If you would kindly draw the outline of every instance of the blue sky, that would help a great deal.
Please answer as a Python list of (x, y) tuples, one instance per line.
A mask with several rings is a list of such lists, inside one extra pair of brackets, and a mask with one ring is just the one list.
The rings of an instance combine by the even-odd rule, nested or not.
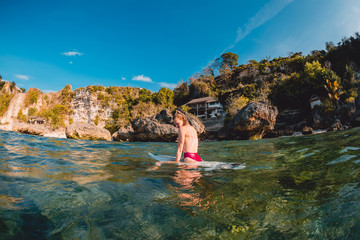
[(111, 0), (94, 1), (90, 0), (53, 1), (45, 0), (20, 1), (16, 0), (0, 0), (0, 73), (4, 80), (15, 81), (18, 85), (27, 89), (31, 87), (41, 88), (44, 92), (61, 90), (68, 83), (75, 88), (91, 85), (143, 87), (157, 92), (162, 86), (173, 88), (181, 79), (186, 80), (224, 52), (230, 51), (239, 54), (239, 63), (246, 63), (251, 59), (260, 60), (266, 57), (286, 56), (291, 52), (300, 51), (307, 55), (311, 50), (324, 49), (327, 41), (339, 42), (343, 36), (349, 37), (360, 30), (360, 1), (356, 0), (224, 0), (220, 1), (206, 0), (165, 0), (161, 1)]

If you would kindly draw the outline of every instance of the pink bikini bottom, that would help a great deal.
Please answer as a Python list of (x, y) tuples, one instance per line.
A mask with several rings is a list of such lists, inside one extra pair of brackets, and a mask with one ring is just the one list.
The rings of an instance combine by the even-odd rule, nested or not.
[(189, 158), (196, 161), (201, 162), (202, 160), (198, 154), (199, 153), (193, 153), (185, 152), (184, 155), (184, 159), (187, 158)]

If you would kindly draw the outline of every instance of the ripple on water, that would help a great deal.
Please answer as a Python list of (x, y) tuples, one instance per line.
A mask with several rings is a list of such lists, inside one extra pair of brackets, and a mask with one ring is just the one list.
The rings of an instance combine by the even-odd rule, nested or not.
[(344, 155), (332, 161), (327, 163), (328, 165), (332, 165), (345, 162), (355, 157), (357, 157), (357, 155)]
[(359, 192), (360, 161), (359, 157), (360, 143), (360, 129), (310, 136), (245, 141), (201, 142), (199, 148), (200, 155), (209, 162), (236, 163), (240, 166), (247, 166), (239, 170), (229, 169), (189, 167), (185, 165), (165, 164), (161, 167), (155, 166), (155, 160), (148, 157), (148, 152), (166, 155), (174, 155), (177, 143), (111, 143), (99, 141), (80, 141), (39, 137), (0, 131), (0, 217), (1, 239), (182, 239), (293, 239), (356, 239), (360, 234), (360, 201)]

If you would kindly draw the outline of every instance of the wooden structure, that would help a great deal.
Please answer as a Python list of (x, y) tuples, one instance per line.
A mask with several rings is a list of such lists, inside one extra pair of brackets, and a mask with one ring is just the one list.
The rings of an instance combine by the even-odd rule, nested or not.
[(320, 105), (321, 103), (321, 101), (319, 97), (315, 95), (312, 95), (312, 96), (309, 101), (310, 103), (311, 110), (312, 109), (314, 109), (314, 107)]
[(189, 112), (193, 114), (201, 119), (207, 119), (212, 118), (223, 115), (223, 107), (220, 102), (216, 99), (212, 97), (206, 97), (202, 98), (194, 99), (184, 104), (191, 108)]
[(37, 116), (30, 116), (29, 119), (29, 123), (34, 124), (44, 124), (46, 122), (45, 119), (45, 118)]

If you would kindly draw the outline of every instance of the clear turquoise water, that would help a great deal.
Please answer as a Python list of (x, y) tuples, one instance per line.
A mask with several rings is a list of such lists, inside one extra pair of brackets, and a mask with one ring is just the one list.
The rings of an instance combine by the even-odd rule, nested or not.
[(202, 142), (199, 151), (204, 160), (215, 161), (245, 163), (246, 167), (241, 170), (225, 170), (207, 171), (203, 169), (193, 169), (170, 164), (154, 169), (155, 161), (148, 157), (147, 152), (170, 155), (175, 152), (176, 145), (172, 143), (114, 143), (47, 138), (0, 131), (0, 239), (358, 239), (360, 235), (360, 128), (312, 136), (246, 141)]

